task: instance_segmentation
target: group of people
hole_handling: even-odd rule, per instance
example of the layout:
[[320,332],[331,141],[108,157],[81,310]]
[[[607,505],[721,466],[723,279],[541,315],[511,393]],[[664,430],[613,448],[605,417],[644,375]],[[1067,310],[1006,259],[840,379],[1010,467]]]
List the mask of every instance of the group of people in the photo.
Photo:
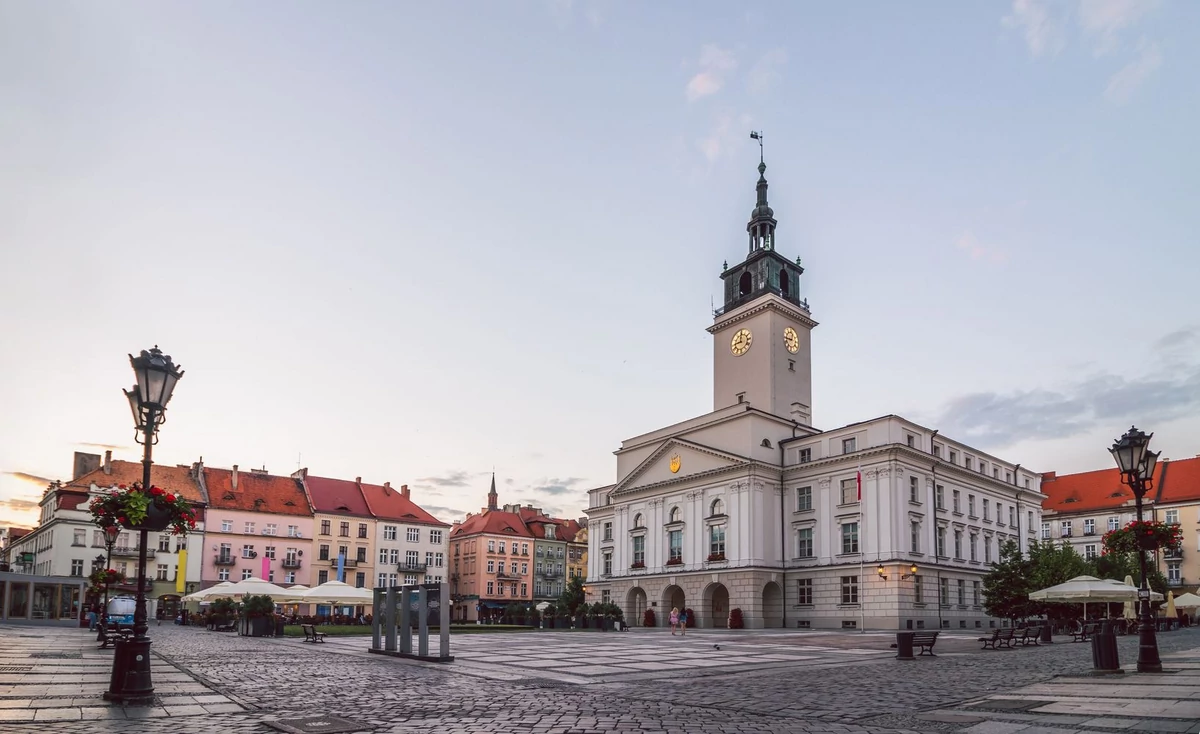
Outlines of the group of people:
[[673,607],[669,615],[669,621],[673,636],[678,632],[681,637],[686,634],[687,622],[688,619],[686,610],[680,611],[678,607]]

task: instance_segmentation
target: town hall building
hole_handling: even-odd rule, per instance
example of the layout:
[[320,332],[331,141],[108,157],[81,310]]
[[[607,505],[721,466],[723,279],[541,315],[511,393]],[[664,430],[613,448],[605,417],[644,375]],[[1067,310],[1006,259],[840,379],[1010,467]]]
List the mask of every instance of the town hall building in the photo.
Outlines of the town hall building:
[[617,483],[589,490],[587,601],[612,601],[622,606],[627,622],[641,625],[646,608],[655,609],[657,625],[665,625],[670,608],[690,609],[700,627],[726,627],[733,609],[740,609],[746,628],[901,629],[977,629],[1002,625],[982,611],[982,579],[1005,541],[1014,540],[1025,550],[1041,525],[1040,475],[893,414],[827,431],[814,427],[810,337],[818,324],[800,290],[802,265],[779,254],[764,165],[760,159],[756,204],[747,227],[748,255],[722,272],[724,300],[709,328],[714,347],[713,412],[625,440],[617,451]]

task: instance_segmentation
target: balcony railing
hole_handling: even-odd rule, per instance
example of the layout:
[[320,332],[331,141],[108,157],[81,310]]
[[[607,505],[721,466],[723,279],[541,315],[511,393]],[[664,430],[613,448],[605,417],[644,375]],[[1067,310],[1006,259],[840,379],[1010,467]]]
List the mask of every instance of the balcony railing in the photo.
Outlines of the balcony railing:
[[231,555],[218,555],[214,557],[214,564],[218,566],[232,566],[236,564],[236,558]]
[[427,569],[427,564],[419,563],[414,563],[402,562],[397,565],[397,571],[401,573],[425,573]]
[[1179,559],[1183,558],[1183,548],[1177,549],[1170,549],[1164,551],[1164,558],[1171,559]]
[[282,567],[285,569],[300,569],[302,563],[300,559],[296,558],[285,557],[282,562]]
[[799,306],[806,311],[810,310],[806,299],[800,299],[797,295],[789,293],[784,293],[778,286],[768,285],[743,295],[740,295],[732,302],[721,308],[714,310],[714,317],[718,316],[727,311],[734,309],[767,293],[772,293],[778,295],[785,300]]
[[1185,581],[1184,577],[1181,577],[1177,579],[1167,579],[1166,584],[1169,587],[1180,587],[1184,585]]
[[139,556],[139,547],[114,547],[112,550],[112,555],[118,557],[135,557]]
[[[357,559],[345,558],[345,568],[356,568],[359,562]],[[324,558],[318,559],[324,563],[328,563],[334,566],[338,566],[339,558],[337,556],[330,558]]]
[[519,574],[509,572],[505,571],[498,571],[496,575],[498,579],[511,579],[516,580],[522,578]]

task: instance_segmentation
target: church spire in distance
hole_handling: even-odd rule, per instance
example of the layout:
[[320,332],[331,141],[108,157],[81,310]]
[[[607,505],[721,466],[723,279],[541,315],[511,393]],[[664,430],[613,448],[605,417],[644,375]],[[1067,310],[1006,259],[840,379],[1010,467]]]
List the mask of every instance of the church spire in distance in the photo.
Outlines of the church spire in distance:
[[756,206],[752,213],[747,229],[749,236],[749,251],[752,253],[760,249],[773,250],[775,230],[777,223],[773,216],[773,211],[767,202],[768,183],[765,177],[766,168],[764,159],[763,142],[764,134],[760,131],[752,131],[749,137],[758,141],[760,148],[760,163],[758,167],[759,177],[756,186],[757,197]]
[[498,498],[495,481],[495,474],[493,470],[490,489],[488,496],[488,510],[494,511],[498,509]]

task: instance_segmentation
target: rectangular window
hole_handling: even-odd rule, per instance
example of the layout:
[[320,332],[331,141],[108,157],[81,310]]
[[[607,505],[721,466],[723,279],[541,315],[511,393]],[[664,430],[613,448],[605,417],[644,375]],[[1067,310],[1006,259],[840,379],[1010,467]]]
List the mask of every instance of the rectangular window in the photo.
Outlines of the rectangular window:
[[798,487],[796,493],[797,507],[797,511],[803,511],[812,510],[812,486]]
[[813,557],[813,528],[802,528],[797,530],[796,553],[796,558],[809,558]]
[[498,551],[501,555],[506,553],[506,542],[502,540],[503,541],[499,541],[499,547]]
[[981,605],[981,582],[975,579],[972,583],[973,600],[972,604],[977,607]]
[[218,581],[229,581],[230,579],[229,568],[223,567],[218,570]]
[[170,552],[170,547],[171,535],[160,535],[158,541],[158,550],[161,552]]
[[953,490],[952,495],[952,511],[955,513],[961,513],[961,494],[960,490]]
[[275,546],[266,546],[264,549],[264,556],[269,559],[274,560],[276,559]]
[[83,577],[84,562],[83,560],[75,559],[71,561],[70,577]]
[[978,561],[977,552],[977,545],[978,535],[974,533],[971,533],[969,539],[969,546],[970,560],[974,562]]
[[807,463],[811,462],[812,458],[811,448],[803,448],[799,450],[799,463]]
[[[527,596],[527,583],[521,583],[521,597]],[[513,588],[514,590],[514,595],[516,594],[515,589],[515,584]],[[606,591],[607,594],[607,590]]]
[[232,521],[226,520],[221,521],[221,532],[232,532],[232,528],[233,524]]
[[1041,538],[1044,540],[1051,538],[1051,526],[1050,522],[1041,522]]
[[487,593],[489,596],[493,596],[495,592],[494,591],[494,581],[488,581],[486,585],[487,587]]
[[1181,561],[1167,561],[1167,583],[1173,585],[1177,585],[1181,583]]
[[1089,544],[1085,546],[1085,560],[1094,560],[1097,556],[1097,548],[1096,544]]
[[322,535],[331,535],[331,520],[325,519],[321,520],[320,531]]
[[948,455],[948,459],[951,464],[957,464],[957,452],[954,450],[949,450]]
[[521,555],[527,556],[529,555],[528,548],[528,543],[522,543],[521,548]]
[[102,547],[104,544],[104,538],[103,531],[99,530],[92,530],[92,547]]
[[607,542],[611,542],[613,539],[613,526],[611,522],[604,522],[603,525],[603,541]]
[[1084,522],[1084,528],[1083,530],[1084,534],[1089,536],[1095,534],[1095,519],[1085,519]]
[[673,530],[668,532],[668,560],[675,563],[682,562],[682,530]]
[[487,549],[489,553],[495,553],[495,540],[488,540]]
[[923,592],[922,577],[919,575],[914,575],[913,578],[914,600],[915,603],[923,603]]
[[632,546],[633,564],[645,564],[645,535],[634,536],[632,540]]
[[433,565],[433,551],[426,551],[425,556],[425,564],[427,568],[432,567]]
[[397,526],[393,525],[385,525],[383,529],[383,536],[384,540],[391,540],[393,541],[397,539]]
[[910,551],[914,553],[920,553],[920,523],[914,521],[910,523]]
[[968,498],[968,515],[972,518],[976,517],[976,501],[975,495],[969,493]]
[[356,554],[355,559],[357,563],[367,563],[367,553],[368,549],[364,546],[360,546],[356,548]]
[[1178,509],[1169,509],[1165,511],[1165,524],[1179,524],[1179,513]]
[[254,545],[247,544],[243,545],[241,557],[244,558],[255,558]]
[[722,525],[717,525],[710,528],[710,556],[724,556],[725,552],[725,527]]
[[156,580],[160,581],[164,581],[168,580],[168,564],[156,564]]
[[436,552],[434,555],[434,566],[440,568],[444,567],[444,552]]
[[910,434],[906,436],[906,440],[907,446],[911,448],[915,448],[915,437]]
[[936,485],[935,490],[935,507],[940,510],[945,510],[944,493],[944,485]]
[[318,560],[325,561],[329,561],[329,556],[330,546],[327,544],[321,544],[319,547]]
[[999,479],[999,468],[994,466],[993,467],[993,476],[995,479]]
[[943,577],[940,581],[940,595],[939,600],[941,605],[948,605],[950,597],[949,588],[949,579]]
[[942,449],[941,445],[933,444],[933,455],[939,458],[941,457]]
[[850,438],[843,439],[842,444],[842,453],[847,454],[856,451],[856,438],[852,437]]
[[278,533],[278,525],[275,523],[269,523],[265,525],[264,534],[270,536],[276,536]]
[[350,523],[347,521],[341,521],[339,524],[339,537],[349,537],[350,533]]
[[602,566],[604,575],[612,575],[612,552],[604,552],[602,558],[603,564]]
[[804,605],[813,605],[813,592],[812,579],[797,579],[797,604]]
[[377,587],[387,587],[387,573],[379,573],[377,577]]
[[1061,537],[1066,538],[1071,537],[1072,533],[1072,521],[1069,520],[1060,522]]
[[[420,556],[419,551],[410,550],[405,552],[405,566],[409,569],[416,569],[420,564]],[[499,569],[502,574],[503,572],[503,565],[502,561]]]
[[968,470],[972,469],[972,459],[969,457],[964,457],[964,468],[968,469]]
[[909,476],[910,502],[920,504],[919,481],[917,476]]
[[[1107,524],[1107,528],[1109,531],[1116,530],[1120,529],[1120,524],[1119,517],[1114,516],[1108,518]],[[1047,523],[1043,523],[1043,527],[1048,528],[1049,524]],[[1048,535],[1044,536],[1048,538]]]
[[966,605],[965,584],[965,580],[959,579],[957,582],[957,603],[960,605]]
[[842,548],[841,553],[846,554],[859,553],[859,530],[857,521],[850,523],[842,523],[841,528]]
[[1016,510],[1015,505],[1009,505],[1009,525],[1016,527],[1017,523],[1016,514],[1015,515]]
[[78,529],[74,529],[73,534],[73,539],[72,546],[86,546],[86,538],[87,530],[83,528]]
[[1034,524],[1034,515],[1033,511],[1028,511],[1027,514],[1027,527],[1026,525],[1027,532],[1033,532]]
[[992,550],[991,537],[985,535],[984,540],[984,559],[985,563],[992,563]]
[[241,573],[242,581],[253,577],[253,570],[249,569],[243,569]]
[[366,581],[366,576],[365,572],[356,572],[355,583],[356,588],[364,588]]
[[358,523],[358,537],[363,539],[367,538],[368,526],[366,523]]
[[299,527],[296,525],[287,525],[287,536],[291,538],[300,537]]
[[400,563],[400,553],[399,549],[393,548],[389,551],[389,562],[394,565]]
[[858,578],[855,576],[841,576],[841,604],[858,604]]
[[1003,504],[1000,502],[996,502],[996,521],[997,525],[1003,526],[1004,524]]
[[963,557],[962,551],[963,547],[962,541],[963,539],[963,532],[955,529],[954,536],[954,549],[955,551],[954,558],[960,561]]
[[858,502],[858,490],[857,477],[842,480],[840,486],[841,492],[840,503],[844,505],[847,504],[853,504]]
[[389,553],[388,549],[384,548],[379,548],[379,564],[383,565],[388,563]]
[[244,532],[247,534],[253,534],[255,531],[255,522],[244,522]]
[[936,533],[936,549],[935,554],[939,557],[946,557],[946,528],[942,527],[938,527]]
[[495,561],[490,559],[487,562],[487,573],[491,574],[495,572]]
[[[406,530],[406,541],[414,543],[420,542],[420,528],[408,527]],[[494,551],[493,541],[489,541],[489,552]]]
[[982,517],[985,522],[990,522],[990,507],[989,500],[985,497],[982,501]]
[[430,529],[429,532],[429,543],[436,545],[440,545],[442,542],[442,530],[438,530]]

